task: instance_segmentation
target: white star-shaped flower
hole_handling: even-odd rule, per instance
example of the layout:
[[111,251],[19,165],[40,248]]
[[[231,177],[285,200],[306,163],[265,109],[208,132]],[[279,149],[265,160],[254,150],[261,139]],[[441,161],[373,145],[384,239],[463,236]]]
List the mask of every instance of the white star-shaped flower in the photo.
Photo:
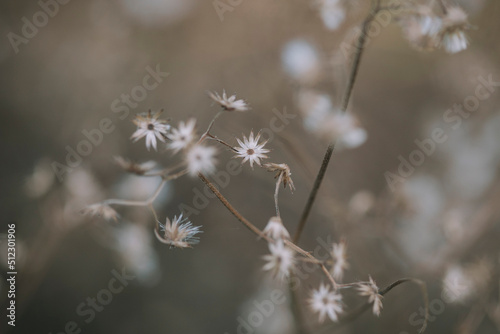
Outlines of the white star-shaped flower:
[[137,125],[137,129],[131,137],[135,142],[144,137],[146,137],[146,146],[149,151],[151,145],[156,151],[157,147],[157,139],[165,143],[165,137],[167,133],[171,126],[165,123],[167,121],[159,119],[159,117],[162,111],[152,114],[151,109],[147,114],[137,115],[133,122]]
[[326,315],[334,322],[338,321],[338,314],[343,312],[342,303],[342,296],[334,291],[330,291],[330,287],[326,285],[321,284],[318,290],[313,290],[311,294],[311,298],[309,300],[309,304],[312,311],[319,313],[319,321],[321,322],[325,321]]
[[174,153],[176,153],[183,149],[187,148],[189,146],[193,143],[196,134],[195,131],[196,120],[193,117],[186,122],[180,121],[178,128],[173,128],[167,136],[167,138],[171,140],[171,142],[167,144],[169,149],[173,150]]
[[237,140],[240,146],[234,148],[237,152],[236,157],[240,157],[243,158],[242,164],[248,161],[253,169],[253,164],[255,163],[261,167],[261,159],[269,158],[265,153],[271,152],[263,147],[267,144],[267,140],[259,145],[260,133],[255,137],[252,130],[249,137],[243,136],[243,141],[237,138]]

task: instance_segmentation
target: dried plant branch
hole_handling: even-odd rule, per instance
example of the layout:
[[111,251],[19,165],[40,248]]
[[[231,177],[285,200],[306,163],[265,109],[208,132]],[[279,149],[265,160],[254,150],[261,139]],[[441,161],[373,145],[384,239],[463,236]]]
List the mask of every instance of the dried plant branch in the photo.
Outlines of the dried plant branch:
[[[250,230],[259,237],[264,239],[271,243],[275,241],[269,237],[265,234],[258,228],[239,213],[219,191],[211,181],[207,179],[207,177],[201,173],[199,173],[199,177],[209,188],[229,211],[242,223]],[[284,239],[284,244],[298,253],[311,260],[311,262],[317,263],[320,268],[327,277],[331,283],[334,289],[337,289],[337,284],[330,273],[326,267],[322,262],[318,260],[312,255],[295,244],[292,241]]]
[[[400,285],[405,283],[410,282],[414,283],[418,285],[421,291],[424,302],[425,314],[424,322],[418,333],[419,334],[424,333],[428,323],[429,313],[429,302],[426,284],[422,281],[418,279],[410,278],[404,278],[396,281],[390,284],[384,288],[379,290],[379,294],[383,296],[390,292],[391,290]],[[319,331],[319,333],[325,333],[332,330],[337,329],[355,320],[360,316],[366,311],[372,307],[372,303],[368,302],[360,306],[350,313],[346,315],[341,318],[338,324],[326,327]]]

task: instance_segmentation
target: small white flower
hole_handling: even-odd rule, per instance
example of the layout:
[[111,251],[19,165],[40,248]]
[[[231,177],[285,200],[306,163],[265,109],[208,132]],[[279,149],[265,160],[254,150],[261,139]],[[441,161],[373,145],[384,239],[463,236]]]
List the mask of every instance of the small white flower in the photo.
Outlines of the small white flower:
[[225,91],[223,91],[222,96],[220,95],[216,92],[210,92],[208,93],[211,99],[218,103],[224,110],[229,111],[242,111],[240,112],[246,111],[250,109],[247,103],[242,99],[236,100],[236,95],[233,95],[229,97],[228,98]]
[[97,216],[102,217],[107,220],[114,220],[116,221],[119,216],[118,214],[113,208],[106,204],[101,203],[97,203],[88,206],[82,210],[82,213],[85,214],[92,216]]
[[331,271],[333,277],[337,280],[342,280],[344,272],[349,266],[349,265],[346,259],[346,244],[342,241],[342,242],[333,244],[331,255],[334,262]]
[[215,170],[215,166],[216,162],[215,156],[217,152],[216,148],[211,146],[206,146],[199,144],[197,144],[190,147],[186,154],[186,160],[188,168],[189,174],[192,176],[196,176],[200,173],[212,174]]
[[133,122],[137,125],[137,129],[131,137],[135,142],[144,137],[146,137],[146,146],[149,151],[151,145],[156,151],[157,147],[157,139],[163,142],[165,142],[164,138],[171,126],[165,123],[167,121],[159,119],[159,117],[162,111],[152,114],[150,109],[147,114],[142,114],[137,115]]
[[149,161],[142,163],[136,163],[119,156],[114,157],[114,158],[117,164],[121,167],[126,171],[137,175],[142,175],[147,172],[152,170],[156,165],[156,161]]
[[178,128],[173,128],[167,136],[167,138],[171,140],[171,142],[167,144],[169,149],[173,150],[175,154],[176,153],[183,149],[189,147],[193,143],[196,134],[195,131],[196,120],[193,117],[186,122],[182,121],[180,122]]
[[168,218],[166,220],[166,225],[159,223],[162,233],[161,233],[155,229],[154,231],[157,238],[160,242],[179,248],[191,248],[192,245],[199,243],[199,238],[195,235],[202,232],[199,226],[193,226],[191,222],[181,214],[179,217],[175,216],[172,221]]
[[311,298],[309,300],[309,304],[312,311],[319,313],[319,321],[323,322],[327,314],[331,321],[338,322],[338,314],[342,313],[343,310],[342,305],[342,296],[334,291],[330,291],[330,287],[326,285],[321,284],[318,290],[313,290],[311,294]]
[[238,154],[235,156],[243,158],[242,164],[248,161],[253,169],[253,164],[255,163],[261,167],[261,163],[260,159],[269,158],[264,154],[270,152],[269,150],[264,148],[267,142],[267,140],[259,145],[260,133],[255,137],[252,130],[249,137],[243,136],[243,141],[237,138],[237,140],[240,146],[235,148]]
[[304,40],[297,39],[289,42],[285,47],[282,53],[282,62],[285,70],[292,78],[302,82],[312,82],[316,80],[320,73],[320,63],[318,54],[315,48],[311,44]]
[[263,256],[263,259],[269,263],[264,264],[263,270],[267,271],[271,271],[274,277],[278,276],[282,279],[288,277],[295,264],[294,252],[291,248],[286,247],[282,241],[279,241],[275,243],[269,243],[269,249],[271,254]]
[[379,294],[379,289],[372,278],[373,277],[369,277],[369,283],[359,283],[358,289],[360,296],[369,296],[369,303],[373,303],[372,312],[373,310],[374,315],[379,316],[382,308],[383,308],[382,301],[383,296]]
[[276,240],[285,239],[289,239],[290,237],[289,233],[283,224],[283,223],[280,217],[274,216],[275,217],[271,217],[268,223],[265,228],[264,227],[263,233]]

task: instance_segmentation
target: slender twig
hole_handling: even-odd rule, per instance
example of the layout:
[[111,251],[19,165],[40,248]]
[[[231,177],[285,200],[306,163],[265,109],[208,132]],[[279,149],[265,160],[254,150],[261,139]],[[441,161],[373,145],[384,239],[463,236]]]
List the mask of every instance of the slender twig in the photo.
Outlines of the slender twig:
[[277,181],[276,184],[274,196],[275,203],[276,215],[278,217],[280,217],[280,213],[278,201],[278,196],[281,182],[282,182],[283,175],[284,174],[280,173]]
[[[269,237],[237,211],[228,200],[224,197],[210,180],[206,176],[199,172],[198,176],[208,187],[231,213],[242,223],[250,230],[258,236],[264,239],[268,242],[274,242],[274,240]],[[326,267],[322,262],[318,260],[312,255],[295,244],[292,241],[284,239],[285,246],[286,245],[298,253],[309,259],[313,262],[317,263],[323,272],[327,277],[332,284],[333,288],[337,290],[337,284],[331,275]]]
[[208,187],[216,196],[229,211],[242,223],[250,230],[258,236],[264,239],[269,242],[272,242],[272,239],[265,235],[262,231],[249,221],[236,210],[229,202],[219,191],[211,181],[207,179],[207,177],[201,173],[199,173],[198,176]]
[[[375,1],[373,4],[372,9],[368,17],[363,21],[360,35],[356,45],[356,49],[348,83],[342,102],[341,108],[341,112],[346,112],[357,76],[361,59],[365,45],[369,27],[371,23],[380,9],[380,1]],[[318,191],[321,185],[334,150],[336,143],[335,138],[328,146],[326,151],[320,168],[302,214],[295,234],[293,239],[294,243],[298,243],[316,197]]]
[[179,169],[184,167],[187,164],[185,163],[187,162],[183,161],[176,164],[173,166],[156,171],[147,172],[139,176],[149,177],[160,176],[164,177]]
[[309,252],[305,251],[291,241],[287,240],[284,240],[285,244],[292,249],[309,259],[313,262],[317,264],[328,279],[332,285],[333,289],[337,290],[338,286],[335,280],[326,267],[323,262],[318,260],[312,255]]
[[214,124],[217,119],[225,110],[220,110],[214,117],[209,124],[209,125],[207,129],[204,134],[200,137],[199,142],[200,143],[209,135],[210,131],[212,128]]
[[232,146],[224,141],[220,139],[216,136],[213,135],[209,133],[207,133],[206,136],[206,138],[212,139],[223,145],[227,147],[232,151],[237,153],[238,151]]

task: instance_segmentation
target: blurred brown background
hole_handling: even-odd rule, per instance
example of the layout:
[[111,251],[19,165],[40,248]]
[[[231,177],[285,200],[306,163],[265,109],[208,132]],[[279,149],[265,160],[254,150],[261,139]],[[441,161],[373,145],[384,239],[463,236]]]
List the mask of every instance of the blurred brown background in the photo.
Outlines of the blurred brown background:
[[[145,151],[143,140],[133,144],[129,139],[135,127],[131,121],[136,113],[163,108],[174,124],[194,116],[203,129],[217,111],[206,95],[206,90],[226,91],[250,102],[252,112],[224,115],[216,125],[216,134],[234,144],[234,137],[269,126],[274,108],[298,115],[269,145],[273,161],[290,164],[297,191],[282,191],[280,200],[283,219],[290,232],[294,230],[327,144],[306,131],[296,103],[297,84],[284,73],[281,57],[284,46],[292,39],[303,39],[315,46],[319,56],[328,62],[351,29],[355,28],[367,13],[369,4],[363,0],[337,31],[327,31],[309,1],[242,1],[220,19],[211,1],[191,0],[104,0],[73,1],[59,7],[57,14],[15,53],[7,36],[11,32],[21,35],[22,17],[31,18],[42,7],[34,1],[3,1],[0,5],[0,87],[2,173],[0,206],[4,224],[16,222],[18,247],[18,318],[13,333],[60,333],[69,321],[75,321],[84,333],[237,333],[237,318],[244,315],[252,301],[266,299],[266,288],[280,286],[263,274],[261,257],[268,249],[236,221],[214,198],[200,214],[191,216],[194,225],[204,225],[200,244],[191,250],[173,250],[153,239],[152,218],[146,209],[118,209],[123,218],[116,224],[79,216],[78,208],[107,197],[131,198],[150,193],[151,187],[126,178],[112,160],[116,154],[141,161],[153,159],[167,166],[170,158],[165,152]],[[474,220],[478,212],[495,206],[498,164],[499,153],[498,91],[493,93],[468,120],[464,128],[417,169],[407,198],[416,214],[402,214],[384,222],[359,219],[355,224],[345,217],[349,201],[359,190],[367,190],[377,199],[397,202],[401,195],[388,195],[384,172],[398,170],[398,155],[405,157],[415,148],[414,139],[427,137],[447,109],[474,93],[478,74],[500,80],[499,60],[500,5],[499,1],[461,1],[476,29],[470,30],[470,48],[456,55],[417,52],[408,45],[395,22],[371,40],[363,58],[350,109],[368,132],[368,141],[358,148],[335,153],[301,243],[305,249],[314,249],[317,237],[347,238],[350,269],[347,280],[365,280],[369,274],[382,286],[407,275],[427,281],[430,301],[441,298],[443,276],[448,265],[466,263],[487,257],[498,272],[498,219],[493,208],[483,226]],[[408,284],[387,295],[380,320],[367,313],[336,333],[416,333],[418,328],[407,319],[423,305],[417,288]],[[247,167],[222,190],[241,212],[262,228],[273,213],[273,178],[268,172]],[[64,163],[67,145],[73,148],[84,138],[82,131],[98,128],[101,119],[109,118],[117,128],[103,139],[73,172],[64,175],[64,181],[53,180],[50,192],[40,195],[26,185],[37,166],[42,169],[54,161]],[[497,287],[461,305],[447,304],[429,325],[427,333],[459,333],[465,319],[480,320],[473,333],[499,333],[495,315],[474,316],[476,311],[483,308],[485,296],[498,295],[498,276],[492,275]],[[120,271],[124,265],[135,269],[137,278],[88,324],[75,311],[78,305],[107,287],[113,269]],[[113,101],[142,83],[148,66],[170,73],[123,121],[112,110]],[[177,214],[180,203],[192,204],[193,188],[204,189],[198,180],[185,178],[174,182],[155,205],[162,219]],[[325,65],[319,88],[337,104],[345,86],[345,74],[337,66]],[[450,208],[464,209],[463,233],[472,239],[455,246],[441,224]],[[288,315],[277,313],[278,321],[254,330],[258,333],[286,333]],[[303,297],[321,280],[318,274],[299,291]],[[437,261],[441,252],[452,252],[452,260]],[[225,152],[219,157],[221,167],[232,157]],[[470,163],[457,170],[457,156]],[[42,172],[41,183],[54,177]],[[2,279],[0,290],[4,299],[6,285]],[[357,305],[361,300],[353,298],[348,305]],[[479,224],[478,231],[466,223]],[[312,319],[310,328],[319,328]]]

